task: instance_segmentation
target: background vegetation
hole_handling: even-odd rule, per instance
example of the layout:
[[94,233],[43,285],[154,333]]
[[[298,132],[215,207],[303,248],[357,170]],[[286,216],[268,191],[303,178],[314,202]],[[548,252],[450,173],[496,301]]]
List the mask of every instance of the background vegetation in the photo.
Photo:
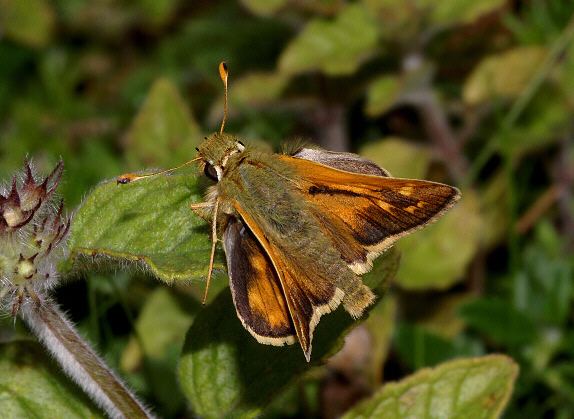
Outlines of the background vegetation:
[[[243,340],[240,323],[228,306],[225,275],[218,275],[208,308],[200,308],[201,282],[186,285],[177,278],[200,278],[206,263],[207,232],[189,239],[174,232],[171,214],[133,226],[110,220],[103,235],[85,208],[114,212],[113,204],[162,213],[158,201],[175,213],[191,198],[199,200],[203,186],[182,175],[133,194],[131,201],[105,201],[107,183],[88,197],[72,231],[72,250],[114,248],[118,257],[136,256],[141,245],[152,270],[116,269],[98,259],[81,258],[84,269],[68,267],[67,281],[54,295],[89,340],[162,417],[191,417],[190,408],[207,416],[233,411],[284,417],[301,415],[335,417],[377,390],[380,385],[455,358],[498,353],[510,355],[521,369],[505,417],[574,417],[573,249],[574,245],[574,3],[568,0],[446,0],[274,0],[212,1],[150,0],[0,0],[0,179],[9,179],[28,155],[45,175],[62,156],[66,169],[59,191],[72,212],[96,185],[123,172],[150,167],[169,167],[193,157],[195,144],[218,127],[222,108],[222,88],[216,69],[222,58],[230,64],[230,118],[226,131],[277,149],[282,142],[304,137],[329,149],[355,151],[379,163],[395,176],[432,179],[458,185],[464,193],[461,202],[435,226],[400,241],[401,261],[394,280],[368,320],[350,333],[343,351],[322,367],[281,372],[281,360],[265,346],[254,345],[259,361],[245,371],[247,383],[276,373],[280,396],[266,394],[270,406],[243,393],[214,365],[227,359],[195,350],[211,343],[209,333],[231,340]],[[28,338],[24,327],[8,318],[0,320],[0,389],[7,387],[25,356],[31,366],[28,378],[42,388],[50,389],[58,373]],[[84,404],[82,393],[62,378],[61,390],[23,394],[31,400],[56,400],[69,390]],[[165,244],[155,245],[166,238],[182,240],[167,257]],[[387,259],[372,285],[392,275]],[[213,363],[213,371],[187,371],[199,362]],[[126,250],[116,248],[127,237],[135,237]],[[151,272],[175,285],[168,287],[153,279]],[[504,375],[507,359],[494,358]],[[443,378],[462,364],[449,364]],[[185,374],[193,374],[196,384],[189,384]],[[385,392],[389,398],[403,383]]]

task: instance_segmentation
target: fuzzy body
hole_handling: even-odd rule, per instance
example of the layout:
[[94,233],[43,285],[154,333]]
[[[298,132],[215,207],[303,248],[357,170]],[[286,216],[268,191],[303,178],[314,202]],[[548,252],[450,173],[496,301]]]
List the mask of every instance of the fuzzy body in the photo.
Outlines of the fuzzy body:
[[[301,194],[298,185],[298,176],[277,155],[246,150],[229,158],[228,167],[218,185],[218,193],[223,202],[238,201],[244,210],[249,213],[264,232],[271,245],[279,249],[294,263],[298,264],[301,270],[315,273],[315,278],[331,282],[348,295],[352,294],[353,289],[362,285],[357,275],[350,269],[321,229],[308,203]],[[362,314],[353,312],[354,317]],[[344,298],[342,302],[347,302],[349,298]],[[237,216],[234,209],[231,214]]]

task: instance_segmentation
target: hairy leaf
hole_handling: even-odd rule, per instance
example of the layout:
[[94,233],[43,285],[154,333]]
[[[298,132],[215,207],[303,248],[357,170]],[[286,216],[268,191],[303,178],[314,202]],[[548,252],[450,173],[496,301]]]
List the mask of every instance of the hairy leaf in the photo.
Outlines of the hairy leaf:
[[[84,201],[76,213],[72,226],[69,246],[74,260],[80,255],[91,256],[105,256],[139,262],[150,268],[153,274],[165,281],[183,280],[205,278],[209,261],[210,247],[207,224],[189,209],[189,204],[201,200],[197,177],[189,175],[159,176],[124,185],[117,185],[115,181],[108,181],[101,184],[92,191]],[[218,263],[216,268],[221,268],[222,264]]]

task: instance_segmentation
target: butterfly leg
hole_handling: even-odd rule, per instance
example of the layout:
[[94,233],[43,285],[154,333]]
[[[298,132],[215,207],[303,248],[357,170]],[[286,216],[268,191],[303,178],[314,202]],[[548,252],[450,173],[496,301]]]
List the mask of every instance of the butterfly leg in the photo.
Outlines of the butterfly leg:
[[[208,291],[212,275],[215,254],[217,241],[217,218],[219,206],[219,200],[216,200],[213,206],[212,223],[212,245],[209,266],[208,274],[206,282],[204,295],[203,297],[202,304],[205,304],[207,299]],[[211,205],[211,203],[207,203]]]
[[207,201],[208,202],[192,203],[188,206],[196,215],[200,217],[206,221],[211,221],[211,216],[214,207],[214,203]]

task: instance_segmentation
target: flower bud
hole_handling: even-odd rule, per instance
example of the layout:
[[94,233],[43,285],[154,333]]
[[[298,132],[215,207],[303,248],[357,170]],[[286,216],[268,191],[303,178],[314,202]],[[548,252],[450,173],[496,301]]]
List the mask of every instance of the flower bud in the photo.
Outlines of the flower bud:
[[42,181],[36,181],[30,161],[26,161],[20,182],[16,176],[12,179],[8,192],[0,193],[0,307],[15,315],[21,305],[38,298],[38,294],[43,294],[55,285],[58,275],[56,268],[57,264],[65,255],[64,240],[69,230],[70,220],[63,215],[63,202],[56,206],[51,201],[63,173],[63,161],[59,162],[51,173]]

